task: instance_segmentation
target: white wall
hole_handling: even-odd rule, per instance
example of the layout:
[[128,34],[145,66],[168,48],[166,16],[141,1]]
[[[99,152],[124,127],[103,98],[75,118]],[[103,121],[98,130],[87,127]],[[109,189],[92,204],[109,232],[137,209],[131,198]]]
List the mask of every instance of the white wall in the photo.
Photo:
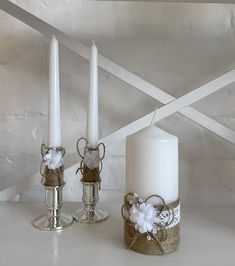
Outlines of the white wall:
[[[234,67],[235,59],[235,6],[215,4],[168,4],[88,1],[82,0],[64,0],[37,1],[18,0],[14,2],[76,39],[88,45],[94,38],[101,53],[176,97],[180,96]],[[29,27],[0,11],[0,169],[0,189],[8,186],[20,179],[38,171],[40,163],[40,144],[46,140],[48,72],[48,62],[49,40]],[[160,127],[178,136],[180,140],[181,170],[181,195],[183,201],[207,203],[217,202],[228,203],[235,203],[235,179],[233,175],[235,147],[227,143],[179,115],[174,115],[158,123]],[[67,150],[67,154],[74,152],[76,140],[85,134],[85,128],[88,76],[88,63],[65,48],[60,46],[62,105],[63,143]],[[105,72],[100,70],[100,135],[102,136],[120,127],[153,110],[155,106],[161,105]],[[125,183],[124,141],[114,145],[107,153],[103,175],[103,199],[119,199]],[[235,130],[234,99],[235,101],[234,84],[195,104],[194,107]],[[79,200],[81,195],[79,178],[74,175],[74,170],[66,174],[67,183],[65,194],[66,200]],[[40,185],[28,192],[22,194],[22,200],[42,199],[43,195]]]

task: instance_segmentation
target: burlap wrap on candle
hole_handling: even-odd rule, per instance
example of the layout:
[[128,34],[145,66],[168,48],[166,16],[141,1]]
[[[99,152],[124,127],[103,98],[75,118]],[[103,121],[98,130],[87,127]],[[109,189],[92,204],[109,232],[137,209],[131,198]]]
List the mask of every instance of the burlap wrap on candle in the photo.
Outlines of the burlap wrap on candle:
[[[82,176],[81,181],[84,182],[101,182],[101,179],[100,174],[102,170],[102,164],[103,166],[102,160],[104,159],[105,155],[105,146],[103,143],[99,143],[99,145],[95,148],[90,147],[86,138],[79,138],[77,142],[77,150],[79,155],[82,160],[81,159],[80,165],[76,172],[76,174],[80,171]],[[91,153],[94,152],[98,152],[98,158],[97,163],[98,167],[88,167],[84,162],[87,153]],[[84,146],[81,150],[80,152],[79,144],[83,142],[84,142]],[[103,151],[100,150],[102,149]]]
[[82,179],[80,179],[84,182],[100,182],[101,180],[100,176],[100,172],[99,168],[91,169],[89,168],[85,165],[84,164],[82,171]]
[[64,184],[63,175],[64,167],[62,166],[57,169],[48,169],[48,167],[45,167],[44,173],[43,176],[43,180],[42,182],[44,186],[54,187],[59,186],[65,185]]
[[[41,182],[44,186],[53,187],[63,186],[64,184],[63,171],[64,173],[64,166],[62,165],[59,167],[55,169],[49,169],[48,166],[45,166],[45,155],[51,150],[53,150],[57,152],[61,152],[62,159],[64,157],[65,153],[65,149],[62,147],[52,148],[48,147],[44,144],[42,144],[41,147],[41,153],[43,160],[41,165],[40,170],[42,177],[42,182]],[[44,167],[44,171],[43,169]]]
[[[125,203],[122,209],[122,213],[124,220],[124,238],[127,248],[139,253],[149,255],[164,255],[176,251],[179,245],[180,239],[180,223],[175,224],[175,226],[171,227],[171,223],[173,222],[174,216],[171,222],[169,222],[166,226],[162,225],[158,231],[154,233],[153,232],[141,233],[135,229],[135,225],[129,219],[124,212],[130,210],[131,206],[125,199]],[[179,200],[178,200],[170,204],[156,205],[155,204],[154,208],[161,212],[169,211],[173,213],[175,208],[179,208]]]

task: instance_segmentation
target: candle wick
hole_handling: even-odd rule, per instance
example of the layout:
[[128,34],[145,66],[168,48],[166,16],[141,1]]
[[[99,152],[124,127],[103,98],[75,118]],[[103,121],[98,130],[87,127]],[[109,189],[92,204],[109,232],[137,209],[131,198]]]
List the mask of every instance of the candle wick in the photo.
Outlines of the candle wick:
[[151,122],[151,126],[153,126],[154,123],[157,110],[157,108],[156,108],[153,115]]

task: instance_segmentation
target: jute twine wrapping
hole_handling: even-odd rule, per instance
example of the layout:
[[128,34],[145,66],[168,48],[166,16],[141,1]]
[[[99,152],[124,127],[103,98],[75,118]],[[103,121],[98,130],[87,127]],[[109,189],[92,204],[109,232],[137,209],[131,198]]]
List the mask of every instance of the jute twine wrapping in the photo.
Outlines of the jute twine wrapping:
[[[101,179],[100,174],[102,170],[102,164],[103,166],[102,160],[104,159],[105,153],[105,145],[102,143],[101,143],[95,148],[93,148],[89,147],[88,140],[84,138],[80,138],[77,142],[77,149],[78,153],[82,160],[81,159],[80,165],[76,172],[76,175],[80,169],[80,171],[82,175],[81,181],[84,182],[101,182]],[[84,160],[86,152],[91,151],[98,151],[100,155],[100,147],[104,148],[103,149],[102,155],[100,157],[100,163],[99,167],[92,169],[88,167],[84,164]],[[85,145],[83,149],[83,152],[80,152],[79,145],[82,141],[86,144]]]
[[100,176],[100,172],[99,168],[92,169],[88,168],[85,164],[82,169],[82,177],[81,181],[86,182],[100,182],[101,180]]
[[[163,228],[155,234],[149,233],[145,233],[141,234],[140,232],[135,229],[134,224],[124,218],[125,223],[124,226],[124,238],[127,248],[139,253],[149,255],[165,255],[170,253],[176,251],[179,245],[180,239],[180,223],[171,228]],[[171,210],[175,208],[179,205],[179,200],[178,200],[170,204],[161,205],[153,206],[157,209],[163,211],[167,210]],[[131,205],[125,202],[124,206],[129,210]],[[150,235],[152,239],[148,241],[147,236]]]
[[[41,166],[40,171],[43,178],[42,179],[42,184],[45,186],[51,187],[55,187],[64,185],[64,181],[63,177],[64,167],[63,165],[56,169],[50,169],[46,166],[45,165],[44,172],[42,169],[44,164],[44,160],[43,159]],[[48,147],[44,144],[42,144],[41,149],[41,153],[43,158],[46,154],[51,148]],[[63,147],[60,147],[56,148],[56,151],[60,151],[62,153],[62,157],[64,157],[65,153],[65,149]]]
[[62,186],[64,183],[63,175],[64,167],[62,166],[57,169],[48,169],[48,168],[46,165],[43,176],[43,180],[42,182],[44,186],[54,187],[58,186]]

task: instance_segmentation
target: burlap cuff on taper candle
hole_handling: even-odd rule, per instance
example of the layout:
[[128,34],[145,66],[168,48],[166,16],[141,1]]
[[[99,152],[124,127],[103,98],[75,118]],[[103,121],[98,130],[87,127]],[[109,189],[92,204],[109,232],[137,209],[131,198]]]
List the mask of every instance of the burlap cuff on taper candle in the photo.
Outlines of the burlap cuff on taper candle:
[[43,160],[41,165],[40,170],[42,177],[42,183],[44,186],[51,187],[59,187],[64,185],[64,180],[63,175],[64,171],[63,158],[65,154],[65,149],[62,147],[58,147],[54,148],[48,147],[44,144],[42,144],[41,148],[41,152]]
[[99,167],[94,169],[92,169],[88,168],[85,164],[82,169],[82,179],[80,179],[84,182],[101,182],[100,173]]
[[[80,170],[82,177],[81,181],[84,182],[101,182],[101,179],[100,174],[102,170],[103,163],[102,162],[105,156],[105,147],[104,143],[100,143],[94,148],[95,147],[90,147],[87,139],[85,138],[79,138],[77,142],[77,151],[81,159],[80,165],[76,172],[76,175]],[[80,149],[79,146],[84,141],[84,145],[83,149]]]
[[53,187],[60,186],[64,185],[64,181],[63,176],[64,167],[62,166],[57,169],[50,169],[47,167],[46,166],[44,171],[42,183],[45,186]]
[[[180,204],[179,200],[166,205],[164,199],[157,195],[152,195],[144,201],[135,194],[130,193],[125,196],[124,204],[122,208],[122,214],[124,221],[124,238],[127,248],[139,253],[149,255],[164,255],[173,252],[178,248],[180,240]],[[160,199],[161,204],[157,205],[154,205],[149,202],[154,199]]]

